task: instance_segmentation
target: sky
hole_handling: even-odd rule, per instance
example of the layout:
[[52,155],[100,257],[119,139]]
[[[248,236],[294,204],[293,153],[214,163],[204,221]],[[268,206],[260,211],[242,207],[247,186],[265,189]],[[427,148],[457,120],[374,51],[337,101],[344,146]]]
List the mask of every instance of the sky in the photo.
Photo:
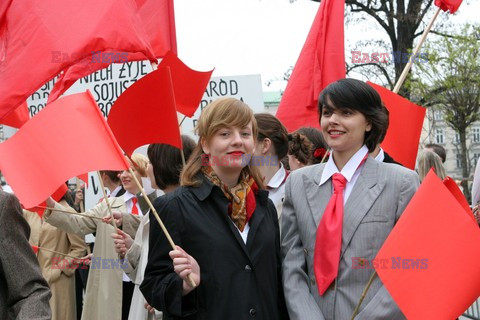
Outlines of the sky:
[[[289,0],[175,0],[175,11],[178,51],[179,57],[192,68],[203,71],[215,68],[213,76],[225,76],[255,74],[261,74],[264,91],[272,91],[286,88],[286,82],[281,80],[284,72],[294,65],[301,50],[319,6],[318,2],[307,0],[297,0],[291,4]],[[447,17],[457,23],[465,21],[479,22],[480,0],[465,0],[456,15]],[[376,32],[370,28],[377,26],[372,22],[361,25],[346,26],[345,38],[351,41],[362,38],[366,34],[377,37],[382,35],[382,31]],[[351,59],[351,54],[346,51],[346,59]],[[436,11],[431,7],[431,15]],[[270,87],[265,84],[271,82]]]

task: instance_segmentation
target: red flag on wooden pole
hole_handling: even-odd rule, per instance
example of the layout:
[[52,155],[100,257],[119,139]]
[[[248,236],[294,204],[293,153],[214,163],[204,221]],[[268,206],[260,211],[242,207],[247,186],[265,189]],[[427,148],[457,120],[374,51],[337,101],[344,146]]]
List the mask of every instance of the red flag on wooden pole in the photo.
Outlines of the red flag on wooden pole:
[[123,62],[137,60],[157,60],[138,14],[135,0],[105,0],[101,1],[91,0],[44,0],[40,1],[30,0],[12,0],[8,7],[0,6],[5,18],[0,20],[0,98],[0,120],[11,112],[46,82],[50,80],[63,71],[53,89],[49,101],[53,101],[79,78],[107,66],[113,62]]
[[480,253],[480,230],[465,213],[464,209],[436,175],[431,170],[419,188],[375,258],[375,268],[384,285],[407,318],[422,320],[426,319],[449,320],[457,318],[475,301],[480,294]]
[[290,132],[304,126],[319,128],[318,99],[320,92],[330,83],[345,77],[344,30],[344,0],[322,0],[318,11],[307,38],[292,73],[282,98],[276,115]]
[[118,98],[112,107],[107,121],[119,144],[127,155],[131,155],[137,147],[151,143],[162,143],[169,144],[178,148],[182,147],[175,105],[175,101],[169,68],[160,67],[156,70],[146,75],[132,85],[124,92]]
[[159,67],[169,67],[170,69],[177,111],[188,117],[192,117],[197,109],[213,72],[213,70],[205,72],[196,71],[190,68],[186,65],[172,52],[168,52],[160,63]]
[[86,92],[67,96],[53,103],[49,104],[33,118],[29,121],[11,138],[0,145],[0,169],[20,201],[25,207],[29,208],[39,204],[52,194],[60,185],[70,178],[86,172],[100,170],[128,170],[129,166],[121,150],[90,92]]
[[452,14],[456,12],[461,4],[462,2],[462,0],[435,0],[435,5],[437,6],[444,11],[448,11]]
[[377,91],[389,112],[389,127],[381,147],[398,162],[407,167],[413,170],[415,169],[416,157],[426,109],[415,104],[393,92],[383,87],[368,81],[367,83]]

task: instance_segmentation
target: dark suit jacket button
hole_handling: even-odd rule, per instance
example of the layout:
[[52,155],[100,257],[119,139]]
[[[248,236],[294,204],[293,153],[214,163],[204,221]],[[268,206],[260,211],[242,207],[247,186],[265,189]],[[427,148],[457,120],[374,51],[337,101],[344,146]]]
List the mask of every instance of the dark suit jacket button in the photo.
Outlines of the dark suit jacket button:
[[252,309],[249,310],[249,314],[253,317],[256,315],[256,310],[252,308]]
[[251,272],[252,271],[252,267],[251,269],[250,265],[246,265],[244,269],[245,269],[246,272]]

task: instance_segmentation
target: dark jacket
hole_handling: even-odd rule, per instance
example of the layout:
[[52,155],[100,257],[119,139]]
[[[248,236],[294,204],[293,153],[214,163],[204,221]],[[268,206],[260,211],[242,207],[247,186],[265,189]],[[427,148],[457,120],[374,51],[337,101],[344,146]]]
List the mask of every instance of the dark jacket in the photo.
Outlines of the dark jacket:
[[256,208],[249,223],[250,227],[246,245],[227,213],[228,201],[221,190],[205,179],[199,187],[181,187],[172,193],[156,200],[155,206],[174,242],[196,259],[200,267],[201,277],[200,286],[182,298],[182,279],[174,272],[172,262],[168,254],[172,249],[154,217],[150,217],[151,222],[149,255],[144,280],[140,288],[148,303],[157,309],[164,311],[164,319],[205,319],[212,320],[269,319],[274,320],[288,318],[285,306],[281,282],[281,269],[278,218],[273,204],[269,199],[266,191],[260,189],[256,197]]
[[43,277],[36,257],[28,241],[30,229],[22,214],[20,204],[16,197],[10,194],[0,191],[0,302],[0,319],[4,320],[13,319],[23,320],[46,319],[51,319],[51,313],[49,302],[51,295],[47,282]]

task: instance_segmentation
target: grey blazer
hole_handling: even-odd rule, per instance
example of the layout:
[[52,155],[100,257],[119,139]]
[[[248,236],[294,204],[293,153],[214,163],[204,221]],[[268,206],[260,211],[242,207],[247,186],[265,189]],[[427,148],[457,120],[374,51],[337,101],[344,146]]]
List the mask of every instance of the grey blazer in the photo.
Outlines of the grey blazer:
[[[350,319],[366,284],[374,270],[370,268],[352,268],[352,261],[357,261],[361,258],[372,261],[418,187],[419,181],[417,174],[413,171],[397,165],[377,162],[369,156],[345,205],[342,238],[342,246],[338,276],[323,296],[318,295],[313,268],[313,259],[317,227],[332,193],[331,179],[319,187],[319,183],[325,164],[310,166],[292,172],[286,182],[286,193],[283,208],[282,228],[283,282],[286,302],[291,320]],[[356,319],[390,319],[404,319],[403,315],[377,276],[365,297]]]
[[51,313],[49,303],[51,295],[47,282],[43,277],[36,257],[28,241],[30,229],[22,214],[20,204],[16,197],[10,194],[0,191],[0,319],[37,320],[51,319]]

